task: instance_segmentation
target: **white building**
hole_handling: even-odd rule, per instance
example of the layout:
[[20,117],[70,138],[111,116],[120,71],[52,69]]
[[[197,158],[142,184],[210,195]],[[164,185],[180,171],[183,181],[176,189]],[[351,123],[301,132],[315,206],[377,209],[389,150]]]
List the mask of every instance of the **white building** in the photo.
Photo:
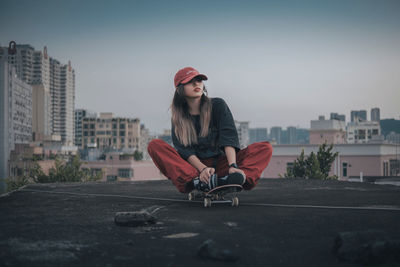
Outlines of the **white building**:
[[10,64],[7,63],[7,59],[2,58],[0,61],[0,179],[3,179],[9,176],[8,166],[8,162],[11,150],[13,150],[16,144],[27,144],[32,141],[32,87],[17,77],[15,68]]
[[347,143],[351,144],[356,143],[367,143],[374,139],[377,139],[381,134],[381,130],[379,122],[375,121],[364,121],[360,122],[352,122],[348,123],[347,128]]

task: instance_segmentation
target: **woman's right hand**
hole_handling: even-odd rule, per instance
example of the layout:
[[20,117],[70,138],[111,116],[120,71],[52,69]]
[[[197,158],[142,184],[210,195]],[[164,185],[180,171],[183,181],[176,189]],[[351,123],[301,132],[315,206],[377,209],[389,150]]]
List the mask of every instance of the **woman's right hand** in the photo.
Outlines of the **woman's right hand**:
[[207,168],[203,169],[199,176],[200,181],[202,181],[204,183],[208,183],[211,176],[212,175],[215,173],[215,169],[210,167],[205,167]]

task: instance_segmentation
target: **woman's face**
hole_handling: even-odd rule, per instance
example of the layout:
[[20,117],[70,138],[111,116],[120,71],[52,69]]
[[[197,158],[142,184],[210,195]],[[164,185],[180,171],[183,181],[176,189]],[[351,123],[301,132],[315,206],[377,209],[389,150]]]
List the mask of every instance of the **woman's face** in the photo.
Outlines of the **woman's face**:
[[204,85],[201,77],[194,77],[192,80],[185,84],[184,85],[184,93],[185,97],[190,98],[197,98],[202,96],[204,92]]

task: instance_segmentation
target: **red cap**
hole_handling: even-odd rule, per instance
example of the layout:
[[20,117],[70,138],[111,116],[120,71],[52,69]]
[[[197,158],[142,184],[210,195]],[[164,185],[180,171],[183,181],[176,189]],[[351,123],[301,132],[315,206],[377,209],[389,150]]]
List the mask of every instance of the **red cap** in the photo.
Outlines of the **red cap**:
[[194,77],[199,76],[204,80],[206,80],[208,79],[206,75],[202,74],[201,74],[195,69],[191,67],[185,67],[177,72],[175,76],[174,81],[175,87],[177,87],[180,83],[184,84],[188,82],[194,78]]

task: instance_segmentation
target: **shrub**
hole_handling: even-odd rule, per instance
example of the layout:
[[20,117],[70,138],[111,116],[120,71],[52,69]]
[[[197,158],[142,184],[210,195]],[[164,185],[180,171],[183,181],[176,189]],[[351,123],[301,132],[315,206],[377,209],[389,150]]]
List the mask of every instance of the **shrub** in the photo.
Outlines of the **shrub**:
[[316,155],[313,151],[307,158],[304,154],[304,149],[298,158],[294,162],[292,168],[287,168],[287,172],[283,176],[289,178],[320,179],[335,179],[339,178],[335,175],[333,176],[329,176],[330,169],[332,164],[337,156],[338,156],[338,152],[332,154],[333,144],[331,144],[328,148],[326,142],[319,147],[319,149]]

